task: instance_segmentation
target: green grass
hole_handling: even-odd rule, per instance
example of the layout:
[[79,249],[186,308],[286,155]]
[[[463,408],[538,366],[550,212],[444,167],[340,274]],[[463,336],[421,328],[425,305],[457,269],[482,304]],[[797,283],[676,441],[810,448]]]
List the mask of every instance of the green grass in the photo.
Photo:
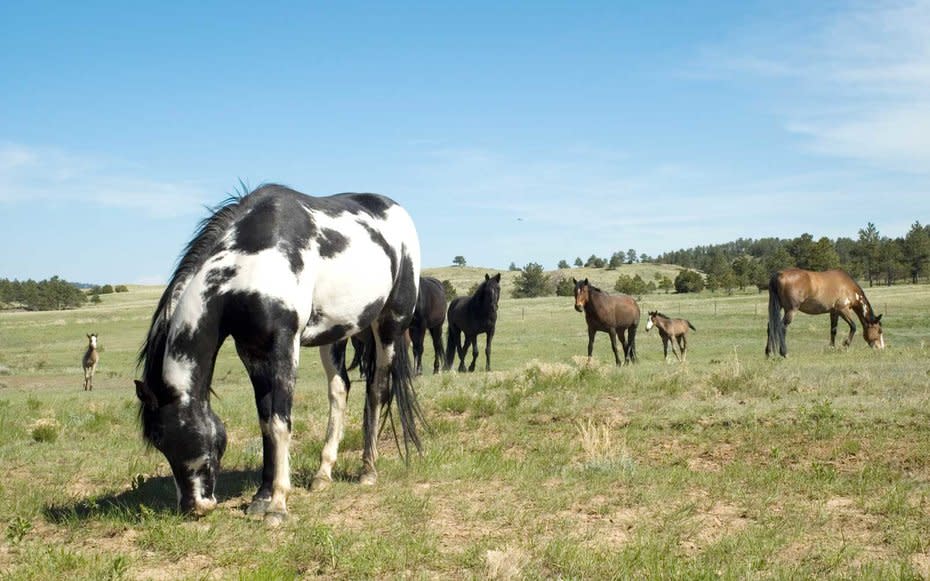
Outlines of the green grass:
[[[251,388],[230,343],[217,358],[215,409],[228,426],[229,446],[218,488],[219,508],[195,521],[174,514],[174,487],[164,457],[142,445],[135,415],[135,357],[160,289],[135,286],[95,307],[58,313],[0,313],[0,402],[0,525],[0,576],[7,578],[291,578],[295,577],[586,578],[919,578],[930,574],[930,369],[927,340],[930,323],[929,286],[866,289],[873,304],[884,314],[887,351],[870,351],[858,335],[849,350],[828,349],[828,317],[798,316],[788,332],[790,359],[770,362],[763,357],[766,295],[754,293],[713,296],[647,295],[641,306],[693,321],[688,364],[664,364],[660,338],[639,328],[640,365],[614,369],[607,336],[598,335],[593,364],[585,362],[586,329],[570,298],[513,300],[504,292],[490,373],[428,375],[418,380],[419,397],[431,425],[423,455],[404,465],[385,431],[377,487],[364,489],[353,480],[361,468],[361,390],[357,381],[351,393],[346,438],[335,470],[336,482],[323,493],[309,493],[327,422],[327,396],[317,353],[305,349],[295,400],[291,518],[276,530],[244,516],[242,509],[257,485],[261,446]],[[83,392],[80,362],[88,331],[100,333],[101,361],[93,392]],[[464,290],[485,271],[458,268]]]

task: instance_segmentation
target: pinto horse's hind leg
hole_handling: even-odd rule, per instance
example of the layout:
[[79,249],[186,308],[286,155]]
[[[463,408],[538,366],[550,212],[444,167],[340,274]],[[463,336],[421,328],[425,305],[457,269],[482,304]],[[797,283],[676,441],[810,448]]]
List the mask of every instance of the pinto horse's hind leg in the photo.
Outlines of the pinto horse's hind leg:
[[[364,435],[363,466],[359,482],[364,485],[375,485],[378,477],[376,466],[378,455],[377,442],[382,404],[390,399],[390,380],[391,368],[397,355],[396,351],[398,347],[402,348],[402,329],[392,321],[386,321],[380,325],[373,326],[374,344],[374,352],[373,370],[366,384],[366,401],[364,411],[363,427]],[[401,361],[407,361],[405,356]]]
[[346,341],[341,341],[332,345],[325,345],[320,347],[321,362],[326,373],[329,387],[329,402],[330,408],[326,439],[321,454],[321,466],[311,482],[311,490],[315,491],[325,489],[332,481],[332,468],[337,459],[339,445],[344,435],[347,398],[350,384],[347,371],[345,367]]

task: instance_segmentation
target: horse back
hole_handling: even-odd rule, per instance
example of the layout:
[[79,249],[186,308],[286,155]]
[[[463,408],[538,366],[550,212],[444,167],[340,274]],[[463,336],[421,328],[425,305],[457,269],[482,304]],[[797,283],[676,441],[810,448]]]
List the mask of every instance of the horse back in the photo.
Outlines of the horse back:
[[864,294],[858,284],[843,270],[835,269],[819,272],[796,268],[790,268],[778,272],[773,275],[770,292],[775,292],[783,308],[802,311],[807,314],[821,314],[851,306],[864,298]]

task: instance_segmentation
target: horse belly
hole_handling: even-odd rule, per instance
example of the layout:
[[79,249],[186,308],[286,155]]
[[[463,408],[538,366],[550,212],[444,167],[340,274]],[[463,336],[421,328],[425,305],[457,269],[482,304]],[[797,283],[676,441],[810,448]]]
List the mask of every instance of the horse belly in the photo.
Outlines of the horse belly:
[[799,304],[799,310],[805,314],[814,315],[824,314],[830,312],[832,309],[832,305],[828,305],[818,300],[809,298]]

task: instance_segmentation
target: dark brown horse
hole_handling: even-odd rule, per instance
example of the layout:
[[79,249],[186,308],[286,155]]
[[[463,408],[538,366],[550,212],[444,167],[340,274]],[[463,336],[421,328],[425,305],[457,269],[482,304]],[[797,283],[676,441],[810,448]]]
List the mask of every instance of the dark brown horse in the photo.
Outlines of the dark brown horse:
[[636,362],[635,337],[640,318],[640,309],[634,298],[628,295],[610,295],[591,285],[587,278],[579,282],[573,278],[574,285],[575,311],[584,312],[588,328],[588,358],[592,356],[595,335],[598,330],[609,334],[616,365],[622,364],[617,351],[617,339],[622,344],[625,363]]
[[437,278],[421,276],[418,297],[413,317],[409,329],[410,338],[413,348],[415,371],[416,376],[422,374],[422,358],[424,350],[424,342],[426,331],[430,333],[434,349],[434,359],[433,372],[438,373],[444,357],[444,353],[442,341],[442,330],[446,317],[446,297],[445,288]]
[[[652,311],[648,313],[648,318],[645,331],[649,332],[653,326],[657,328],[663,343],[664,355],[666,362],[669,362],[668,353],[669,342],[671,344],[673,353],[679,361],[684,362],[686,359],[687,341],[687,335],[689,328],[696,331],[696,329],[688,320],[679,318],[671,318],[657,311]],[[677,340],[679,354],[675,349],[675,344]]]
[[[465,357],[469,346],[472,346],[472,358],[468,371],[474,371],[478,354],[477,335],[486,333],[485,353],[486,357],[486,371],[490,371],[491,344],[495,332],[500,292],[500,272],[494,276],[485,275],[485,279],[478,287],[473,295],[453,299],[448,308],[448,334],[444,369],[451,369],[457,353],[460,359],[459,372],[465,372]],[[460,338],[464,333],[464,343]]]
[[798,311],[812,315],[830,313],[831,321],[830,345],[835,347],[838,319],[842,318],[849,326],[849,334],[842,344],[849,346],[856,330],[856,326],[852,318],[853,312],[863,325],[863,337],[872,348],[884,349],[884,341],[881,324],[882,315],[876,315],[862,289],[846,272],[837,269],[820,272],[791,268],[774,273],[769,282],[769,311],[768,338],[765,352],[767,356],[774,355],[776,347],[781,356],[787,356],[786,334],[787,328]]

